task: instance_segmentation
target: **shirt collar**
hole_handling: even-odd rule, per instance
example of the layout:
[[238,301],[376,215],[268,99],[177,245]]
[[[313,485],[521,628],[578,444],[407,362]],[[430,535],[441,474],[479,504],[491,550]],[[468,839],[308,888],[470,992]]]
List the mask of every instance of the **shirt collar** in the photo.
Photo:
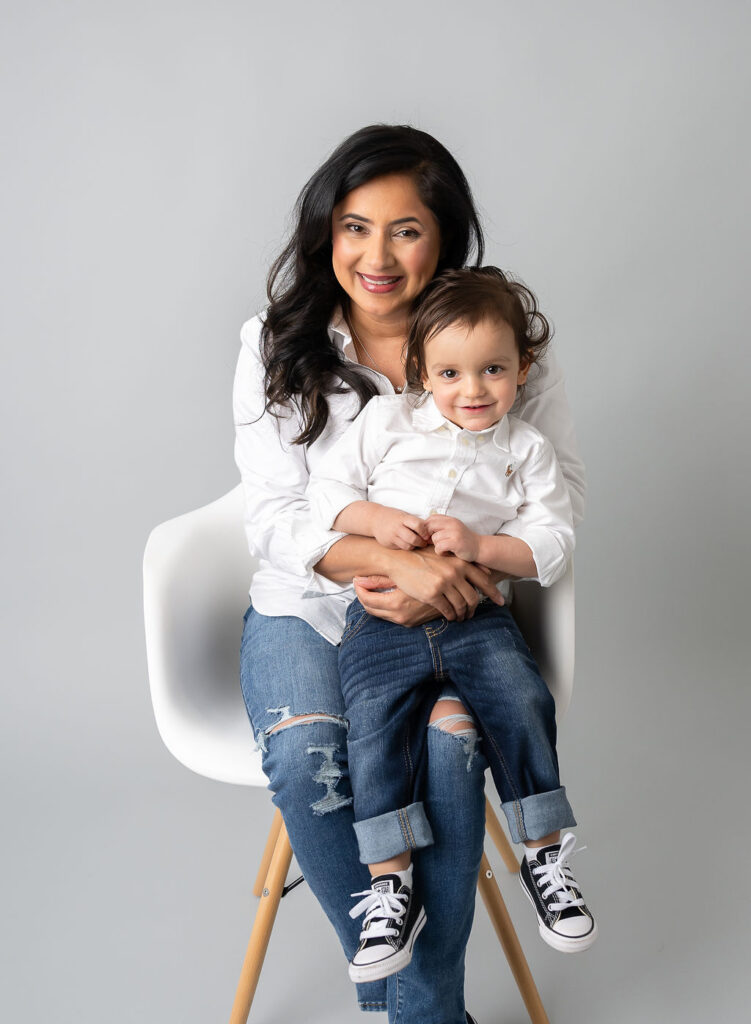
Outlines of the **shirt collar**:
[[357,362],[357,361],[350,329],[340,307],[335,310],[335,311],[329,326],[329,331],[331,339],[345,357],[352,361]]
[[510,452],[510,444],[508,416],[504,416],[499,422],[483,431],[471,431],[461,428],[444,417],[437,407],[432,394],[428,394],[423,400],[418,400],[412,411],[412,423],[415,428],[423,432],[431,432],[447,428],[452,434],[462,434],[472,438],[488,436],[492,436],[494,442],[499,449],[506,452]]

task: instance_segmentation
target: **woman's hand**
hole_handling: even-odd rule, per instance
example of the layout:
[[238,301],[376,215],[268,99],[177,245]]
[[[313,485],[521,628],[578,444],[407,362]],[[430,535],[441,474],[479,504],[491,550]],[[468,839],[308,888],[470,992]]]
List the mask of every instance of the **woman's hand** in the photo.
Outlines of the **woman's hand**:
[[395,586],[390,578],[377,575],[371,576],[355,577],[353,581],[355,592],[365,611],[372,615],[406,627],[415,627],[438,617],[440,614],[435,607],[423,603],[411,597]]
[[[451,620],[471,617],[480,599],[477,590],[499,604],[505,602],[495,586],[505,574],[465,562],[452,556],[437,556],[432,548],[409,552],[390,550],[382,547],[372,538],[351,535],[336,541],[315,567],[317,572],[336,583],[354,582],[357,595],[366,610],[373,615],[407,626],[414,626],[442,615]],[[461,591],[454,589],[454,603],[442,597],[441,581],[450,583],[453,577]],[[392,588],[387,594],[377,591]],[[437,597],[434,601],[430,599],[431,592]]]
[[[381,611],[395,610],[396,614],[406,615],[411,619],[418,615],[424,615],[423,621],[440,614],[449,620],[462,620],[473,615],[482,594],[499,604],[504,604],[487,568],[468,563],[452,555],[440,556],[431,548],[409,552],[391,552],[388,577],[380,579],[379,587],[390,582],[406,595],[424,607],[419,612],[415,605],[403,603],[401,596],[393,597],[389,594],[367,595],[367,599]],[[428,617],[427,606],[435,611]],[[388,613],[381,617],[392,618]]]

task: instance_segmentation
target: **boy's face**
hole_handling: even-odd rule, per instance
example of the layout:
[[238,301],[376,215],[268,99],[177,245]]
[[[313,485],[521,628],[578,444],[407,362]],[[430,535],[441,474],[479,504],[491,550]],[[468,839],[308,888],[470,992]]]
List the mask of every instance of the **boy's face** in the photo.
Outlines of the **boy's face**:
[[529,367],[522,367],[513,331],[506,322],[485,320],[471,328],[461,323],[452,324],[432,337],[426,344],[424,353],[426,372],[423,382],[425,389],[432,392],[438,409],[446,419],[467,430],[481,431],[495,424],[509,411],[515,400],[518,386],[525,382]]

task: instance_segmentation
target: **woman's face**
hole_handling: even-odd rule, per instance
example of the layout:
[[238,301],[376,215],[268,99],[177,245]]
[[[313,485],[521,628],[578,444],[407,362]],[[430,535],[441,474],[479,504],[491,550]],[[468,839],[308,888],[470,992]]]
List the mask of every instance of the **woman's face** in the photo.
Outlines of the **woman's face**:
[[437,219],[421,200],[411,175],[394,174],[374,179],[349,193],[334,209],[332,217],[332,265],[337,280],[350,299],[354,311],[376,319],[395,320],[405,318],[412,303],[434,276],[440,253],[440,234]]

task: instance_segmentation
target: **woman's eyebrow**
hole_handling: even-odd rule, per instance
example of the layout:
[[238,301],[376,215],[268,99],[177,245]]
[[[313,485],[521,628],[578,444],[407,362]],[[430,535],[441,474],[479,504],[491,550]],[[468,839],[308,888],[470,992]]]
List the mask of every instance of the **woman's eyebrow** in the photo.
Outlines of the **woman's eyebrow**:
[[[355,213],[345,213],[339,217],[339,222],[349,219],[368,224],[372,224],[374,221]],[[417,223],[422,228],[424,226],[418,217],[414,216],[408,216],[391,221],[388,226],[391,226],[411,222]]]

